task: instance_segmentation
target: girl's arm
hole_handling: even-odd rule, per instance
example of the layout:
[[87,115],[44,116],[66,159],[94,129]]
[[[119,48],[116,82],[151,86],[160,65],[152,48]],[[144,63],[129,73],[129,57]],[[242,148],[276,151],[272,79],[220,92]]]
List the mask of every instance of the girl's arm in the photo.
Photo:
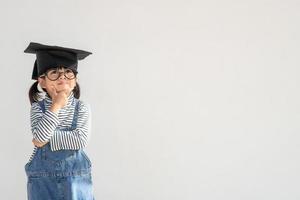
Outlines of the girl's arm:
[[91,107],[86,104],[85,104],[81,101],[79,101],[78,117],[77,122],[76,129],[68,131],[60,130],[56,129],[53,134],[50,140],[50,142],[51,150],[54,151],[64,149],[73,149],[71,150],[80,149],[86,147],[89,138],[91,119],[90,108]]
[[47,143],[50,139],[59,123],[58,116],[59,115],[49,110],[47,110],[43,113],[38,103],[33,103],[31,107],[31,113],[30,111],[31,117],[31,130],[33,135],[33,139],[41,143]]
[[37,146],[38,143],[43,143],[43,145],[50,141],[51,150],[56,151],[54,150],[67,149],[79,149],[84,148],[87,144],[89,136],[90,128],[90,107],[79,100],[78,118],[77,123],[77,128],[71,131],[63,131],[56,129],[59,123],[58,115],[50,110],[47,110],[43,113],[38,103],[33,103],[31,109],[31,126],[33,135],[33,139],[36,140],[37,144],[33,143]]

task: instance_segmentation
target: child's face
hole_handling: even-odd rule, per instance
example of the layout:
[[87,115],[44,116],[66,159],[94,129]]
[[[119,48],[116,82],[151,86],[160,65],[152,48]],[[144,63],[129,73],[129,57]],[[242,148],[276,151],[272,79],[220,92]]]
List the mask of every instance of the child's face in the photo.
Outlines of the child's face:
[[47,71],[45,76],[42,76],[38,78],[39,83],[41,86],[41,87],[46,89],[49,95],[51,92],[51,87],[53,87],[57,90],[55,91],[58,92],[65,91],[68,95],[73,90],[76,85],[76,76],[73,72],[72,70],[65,68],[58,68],[54,69],[51,69]]

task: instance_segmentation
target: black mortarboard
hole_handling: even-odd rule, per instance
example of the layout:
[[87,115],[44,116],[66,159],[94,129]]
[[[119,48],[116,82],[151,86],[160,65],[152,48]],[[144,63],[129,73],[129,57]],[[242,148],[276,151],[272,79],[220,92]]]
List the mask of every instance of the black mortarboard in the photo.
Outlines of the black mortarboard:
[[93,53],[77,49],[68,48],[57,46],[52,46],[35,43],[31,42],[28,47],[24,50],[25,53],[29,53],[36,54],[36,58],[32,74],[32,79],[37,80],[37,78],[51,68],[62,67],[70,68],[76,71],[77,71],[78,60],[81,60]]

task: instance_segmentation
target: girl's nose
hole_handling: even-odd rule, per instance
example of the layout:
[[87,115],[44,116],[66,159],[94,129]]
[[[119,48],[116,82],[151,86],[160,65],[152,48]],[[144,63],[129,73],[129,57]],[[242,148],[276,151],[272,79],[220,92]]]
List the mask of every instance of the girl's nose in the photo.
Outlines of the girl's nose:
[[60,71],[59,74],[59,79],[65,79],[66,78],[64,74],[64,71]]

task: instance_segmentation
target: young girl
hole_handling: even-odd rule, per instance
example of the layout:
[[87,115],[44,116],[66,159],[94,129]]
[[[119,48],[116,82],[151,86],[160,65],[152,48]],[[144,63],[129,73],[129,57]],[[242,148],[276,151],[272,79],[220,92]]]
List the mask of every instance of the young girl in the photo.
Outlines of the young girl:
[[[89,138],[90,126],[90,110],[88,105],[79,99],[80,95],[80,89],[76,79],[78,61],[83,59],[92,53],[81,50],[55,46],[50,46],[37,43],[30,43],[24,52],[36,54],[36,58],[32,75],[32,79],[37,81],[30,87],[29,96],[31,104],[31,129],[33,136],[34,151],[28,162],[25,166],[25,170],[28,178],[27,185],[27,195],[29,200],[94,200],[93,193],[91,171],[91,162],[83,150],[86,146]],[[39,91],[38,86],[43,90]]]

